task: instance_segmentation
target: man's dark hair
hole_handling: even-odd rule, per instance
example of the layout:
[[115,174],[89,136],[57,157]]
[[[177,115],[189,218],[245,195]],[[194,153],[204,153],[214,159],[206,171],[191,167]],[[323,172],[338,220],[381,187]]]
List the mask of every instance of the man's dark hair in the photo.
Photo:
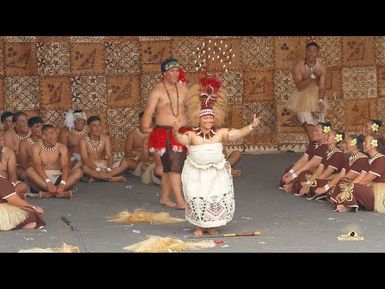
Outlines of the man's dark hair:
[[307,42],[306,48],[311,47],[309,46],[313,46],[317,47],[318,50],[319,48],[319,46],[316,42],[312,41],[308,43]]
[[18,119],[21,115],[23,115],[27,117],[27,115],[23,112],[17,112],[13,114],[13,123],[16,123]]
[[7,118],[14,115],[13,114],[13,113],[9,111],[6,111],[2,113],[1,116],[1,123],[4,123]]
[[97,115],[92,115],[94,116],[90,116],[87,120],[87,125],[90,125],[92,122],[97,121],[101,121],[100,117]]
[[55,128],[54,129],[56,128],[52,125],[50,124],[46,124],[42,127],[42,131],[43,133],[47,130],[51,128]]
[[28,119],[28,125],[30,128],[34,126],[35,124],[44,123],[42,119],[43,118],[37,117],[39,116],[35,116]]
[[72,112],[74,113],[81,113],[84,111],[80,109],[77,109]]

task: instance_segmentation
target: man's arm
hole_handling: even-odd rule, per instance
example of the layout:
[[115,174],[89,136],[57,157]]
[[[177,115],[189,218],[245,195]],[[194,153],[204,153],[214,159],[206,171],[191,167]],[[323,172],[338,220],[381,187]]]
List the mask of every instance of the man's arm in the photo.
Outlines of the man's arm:
[[59,149],[60,157],[60,161],[62,168],[62,180],[66,182],[67,182],[68,177],[69,173],[69,165],[68,150],[66,146],[64,145],[60,145]]
[[105,138],[105,151],[107,163],[107,168],[112,168],[113,162],[112,150],[111,141],[110,137],[106,135]]
[[[26,139],[24,139],[20,141],[19,146],[19,163],[20,167],[21,167],[25,170],[27,169],[28,161],[28,144]],[[16,160],[15,161],[16,163]]]
[[148,99],[141,122],[141,128],[142,132],[146,133],[150,133],[151,132],[151,128],[150,128],[152,117],[159,101],[159,94],[157,90],[158,89],[153,88],[149,95]]
[[132,158],[136,156],[133,153],[134,135],[134,133],[133,132],[129,132],[127,135],[125,142],[124,150],[125,158]]
[[7,151],[9,152],[8,169],[8,180],[14,183],[17,181],[16,163],[16,158],[15,154],[13,150],[8,149]]
[[42,167],[42,164],[40,156],[40,152],[41,150],[40,145],[36,144],[32,145],[32,154],[33,166],[38,175],[44,180],[45,180],[48,178],[45,172]]

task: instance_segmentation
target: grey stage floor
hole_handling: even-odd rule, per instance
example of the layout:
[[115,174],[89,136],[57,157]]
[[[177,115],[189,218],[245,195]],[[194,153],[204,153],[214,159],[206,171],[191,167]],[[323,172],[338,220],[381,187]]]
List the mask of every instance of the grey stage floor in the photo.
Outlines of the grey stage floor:
[[[195,252],[385,252],[385,216],[370,212],[347,213],[343,214],[335,213],[327,202],[319,201],[309,201],[304,198],[297,198],[277,189],[278,180],[282,171],[297,158],[299,154],[287,153],[268,155],[245,155],[239,165],[243,175],[234,179],[236,208],[234,219],[220,232],[259,231],[263,234],[257,237],[217,238],[225,242],[212,248]],[[34,247],[58,247],[64,243],[79,246],[82,252],[124,252],[123,247],[146,239],[146,235],[171,236],[186,240],[192,235],[193,226],[186,222],[177,224],[165,225],[138,224],[128,225],[107,222],[105,217],[124,209],[144,208],[153,212],[168,211],[172,216],[183,217],[185,212],[167,208],[158,204],[160,187],[153,185],[142,185],[137,177],[129,176],[128,183],[113,184],[109,183],[100,183],[92,184],[80,183],[75,197],[71,200],[58,199],[38,200],[30,201],[41,206],[45,209],[46,228],[42,230],[22,230],[0,233],[0,252],[13,252]],[[338,241],[337,236],[354,231],[365,237],[364,241]],[[60,220],[61,215],[67,217],[80,231],[76,234]]]

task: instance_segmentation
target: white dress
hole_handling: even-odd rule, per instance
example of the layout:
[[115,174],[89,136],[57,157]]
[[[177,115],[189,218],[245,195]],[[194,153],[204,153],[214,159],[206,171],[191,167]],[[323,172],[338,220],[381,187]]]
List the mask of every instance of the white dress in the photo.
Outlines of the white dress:
[[224,157],[222,143],[211,143],[213,144],[189,145],[189,154],[186,158],[181,176],[184,196],[186,201],[186,205],[185,216],[187,221],[199,227],[207,228],[223,226],[228,222],[232,220],[234,212],[234,197],[233,180],[231,174],[231,166]]

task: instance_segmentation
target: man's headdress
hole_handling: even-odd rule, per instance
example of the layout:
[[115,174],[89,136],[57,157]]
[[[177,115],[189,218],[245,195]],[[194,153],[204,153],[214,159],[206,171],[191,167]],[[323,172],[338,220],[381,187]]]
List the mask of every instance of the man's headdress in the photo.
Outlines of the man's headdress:
[[74,121],[77,119],[82,119],[86,121],[87,119],[87,117],[84,111],[78,110],[71,110],[67,112],[65,116],[65,124],[68,128],[73,129],[74,127]]

